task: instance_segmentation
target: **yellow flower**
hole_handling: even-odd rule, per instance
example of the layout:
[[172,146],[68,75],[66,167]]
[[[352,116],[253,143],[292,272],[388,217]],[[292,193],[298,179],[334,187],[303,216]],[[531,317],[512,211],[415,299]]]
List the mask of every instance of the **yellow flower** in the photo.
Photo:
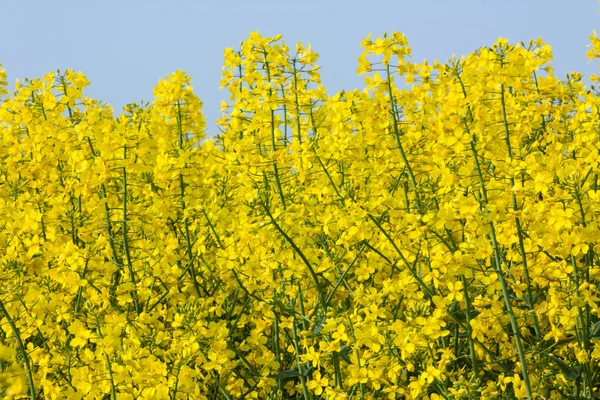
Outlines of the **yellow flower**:
[[326,387],[327,387],[329,383],[329,379],[326,377],[322,377],[320,371],[318,370],[313,373],[312,379],[308,381],[307,386],[312,391],[317,395],[321,395]]
[[586,52],[586,57],[592,59],[596,58],[600,58],[600,40],[597,36],[597,34],[595,30],[594,30],[592,36],[589,36],[591,43],[587,46],[592,48]]

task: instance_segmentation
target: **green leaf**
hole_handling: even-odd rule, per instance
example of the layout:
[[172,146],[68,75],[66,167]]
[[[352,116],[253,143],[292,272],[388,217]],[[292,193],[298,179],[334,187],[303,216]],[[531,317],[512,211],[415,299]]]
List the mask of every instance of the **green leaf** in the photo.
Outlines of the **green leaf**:
[[599,321],[595,323],[591,329],[591,337],[595,339],[600,339],[600,321]]
[[[279,374],[269,375],[269,377],[275,379],[284,380],[298,377],[301,375],[298,368],[297,367],[293,369],[280,372]],[[303,373],[302,375],[306,377],[307,376],[314,370],[314,367],[307,367]]]
[[551,355],[551,357],[556,363],[560,369],[565,379],[572,381],[576,380],[580,375],[580,372],[576,370],[569,366],[560,359],[557,357],[553,355]]
[[339,354],[342,360],[346,361],[345,362],[350,364],[351,362],[350,357],[349,359],[350,348],[345,345],[342,345],[340,350]]

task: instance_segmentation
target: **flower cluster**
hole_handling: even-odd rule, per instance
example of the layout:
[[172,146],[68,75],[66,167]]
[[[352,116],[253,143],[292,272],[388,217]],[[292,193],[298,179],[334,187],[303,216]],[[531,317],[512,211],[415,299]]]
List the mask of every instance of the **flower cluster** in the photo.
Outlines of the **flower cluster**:
[[[503,40],[446,63],[411,63],[409,43],[400,32],[364,42],[357,73],[365,74],[365,89],[328,94],[319,77],[318,54],[300,42],[292,52],[279,36],[265,37],[254,32],[238,49],[225,50],[222,85],[231,96],[222,104],[221,133],[206,140],[202,105],[185,73],[178,71],[157,83],[152,103],[129,104],[118,117],[108,105],[83,95],[88,79],[72,70],[21,82],[9,95],[4,70],[0,70],[0,394],[3,398],[60,399],[364,399],[597,398],[600,375],[600,190],[600,93],[585,85],[581,74],[571,73],[563,81],[553,74],[551,47],[539,40],[517,46]],[[598,40],[593,37],[589,58],[598,57]]]

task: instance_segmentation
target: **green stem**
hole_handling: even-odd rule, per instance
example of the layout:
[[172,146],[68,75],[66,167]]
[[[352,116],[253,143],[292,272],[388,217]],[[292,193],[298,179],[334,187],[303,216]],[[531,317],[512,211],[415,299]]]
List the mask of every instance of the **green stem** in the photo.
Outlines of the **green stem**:
[[307,258],[299,247],[295,243],[291,237],[285,232],[273,217],[270,211],[267,207],[264,207],[265,211],[271,222],[279,233],[281,234],[299,256],[302,260],[306,266],[315,284],[317,290],[319,294],[319,298],[324,311],[327,307],[325,293],[323,289],[316,273],[313,267]]
[[299,376],[301,384],[303,391],[304,400],[310,400],[310,395],[308,391],[308,388],[306,384],[306,379],[304,375],[304,370],[303,365],[301,362],[297,331],[295,318],[292,323],[292,327],[293,339],[296,356],[296,360],[298,368]]
[[386,65],[387,81],[390,106],[390,112],[392,116],[393,128],[392,132],[402,159],[407,170],[407,172],[415,193],[415,199],[417,208],[421,213],[421,206],[419,193],[417,189],[418,187],[415,176],[409,163],[407,157],[400,139],[400,131],[398,127],[398,119],[395,111],[396,105],[394,101],[393,96],[391,77],[390,69],[389,65]]
[[298,94],[298,72],[296,64],[296,60],[293,60],[293,69],[294,87],[294,91],[296,110],[296,114],[297,136],[298,143],[302,143],[301,129],[300,112],[300,108]]
[[382,226],[378,220],[370,214],[367,215],[371,220],[375,224],[385,237],[392,246],[396,252],[400,257],[403,263],[407,268],[413,277],[417,282],[427,296],[430,301],[433,298],[434,292],[425,284],[421,278],[410,264],[391,236],[389,234]]
[[[538,341],[541,339],[541,332],[537,316],[535,313],[534,303],[527,259],[524,243],[524,236],[521,222],[519,217],[515,217],[517,232],[519,243],[519,250],[523,264],[523,268],[525,280],[527,286],[526,290],[527,298],[527,304],[534,327],[535,334]],[[505,134],[505,139],[508,155],[512,161],[513,157],[510,140],[510,135],[505,100],[505,89],[503,84],[501,87],[501,100],[503,123]],[[519,210],[517,202],[516,195],[512,192],[512,205],[515,212]],[[514,186],[515,182],[514,177],[510,176],[511,185]]]
[[[189,221],[187,216],[184,216],[184,223],[186,247],[188,258],[188,269],[197,298],[201,298],[200,285],[197,279],[196,270],[194,266],[194,262],[193,251],[191,243],[189,227]],[[177,123],[178,135],[179,151],[183,150],[183,146],[184,142],[183,137],[183,130],[181,110],[181,105],[179,99],[176,104],[177,106],[177,113],[176,117]],[[180,196],[180,201],[183,214],[186,212],[185,193],[185,185],[183,175],[179,172]],[[187,169],[187,162],[183,167]]]
[[[501,286],[506,309],[509,316],[516,344],[525,386],[528,400],[533,400],[527,365],[527,361],[521,339],[519,327],[512,306],[504,272],[502,269],[500,252],[496,237],[493,221],[489,221],[490,231],[490,235],[494,252],[494,257],[495,267]],[[475,147],[474,141],[471,141],[471,149],[476,163],[476,167],[483,195],[483,203],[487,206],[487,194],[483,177]]]
[[[115,243],[112,231],[113,229],[111,219],[111,211],[108,202],[106,186],[102,183],[100,186],[100,196],[103,201],[103,205],[106,225],[106,230],[108,239],[112,254],[112,262],[118,267],[113,276],[111,286],[109,289],[109,293],[111,304],[118,307],[114,294],[121,278],[121,271],[123,267],[123,263],[118,257]],[[90,137],[87,137],[87,142],[91,152],[94,157],[98,157],[95,151],[92,143]]]
[[[138,301],[137,284],[135,274],[132,263],[128,240],[128,227],[127,223],[128,219],[127,210],[128,190],[127,181],[127,172],[126,167],[123,167],[123,212],[122,216],[123,220],[122,223],[123,245],[126,261],[130,276],[131,281],[134,287],[131,295],[133,299],[136,312],[138,315],[142,312]],[[124,144],[124,161],[127,160],[127,146]]]
[[109,378],[111,389],[111,400],[116,400],[116,392],[112,371],[111,364],[107,353],[105,351],[105,360],[107,364],[107,367]]
[[21,339],[20,333],[10,315],[4,305],[1,299],[0,302],[0,310],[4,315],[8,322],[11,328],[17,342],[22,357],[24,361],[27,375],[30,395],[32,400],[36,400],[37,396],[34,384],[33,376],[28,353]]
[[[281,204],[284,210],[286,209],[285,199],[280,181],[279,173],[277,165],[275,158],[273,158],[272,163],[275,179],[277,189]],[[274,156],[277,150],[276,146],[275,127],[275,112],[271,107],[270,112],[271,141],[271,145],[273,154]],[[264,59],[264,63],[267,74],[267,78],[269,83],[269,88],[268,90],[269,98],[271,98],[273,94],[273,91],[271,87],[271,76],[269,63],[267,60],[267,52],[263,48]]]

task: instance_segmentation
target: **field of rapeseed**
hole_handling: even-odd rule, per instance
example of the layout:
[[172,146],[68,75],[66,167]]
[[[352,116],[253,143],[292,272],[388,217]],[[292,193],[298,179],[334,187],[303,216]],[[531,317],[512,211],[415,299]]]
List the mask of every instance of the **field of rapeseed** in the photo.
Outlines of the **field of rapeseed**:
[[[157,83],[152,103],[131,104],[117,117],[109,106],[82,94],[89,82],[83,74],[68,71],[21,82],[9,95],[4,70],[0,72],[0,396],[6,399],[515,399],[597,399],[600,376],[600,190],[600,93],[575,72],[561,80],[553,74],[551,48],[540,40],[515,46],[503,40],[446,63],[410,63],[410,45],[400,32],[364,42],[358,72],[365,75],[366,88],[329,95],[321,84],[315,52],[299,43],[292,51],[280,38],[253,34],[237,49],[226,49],[222,86],[230,92],[216,138],[206,140],[202,103],[193,92],[188,75],[178,71]],[[600,58],[600,40],[593,36],[588,58]]]

